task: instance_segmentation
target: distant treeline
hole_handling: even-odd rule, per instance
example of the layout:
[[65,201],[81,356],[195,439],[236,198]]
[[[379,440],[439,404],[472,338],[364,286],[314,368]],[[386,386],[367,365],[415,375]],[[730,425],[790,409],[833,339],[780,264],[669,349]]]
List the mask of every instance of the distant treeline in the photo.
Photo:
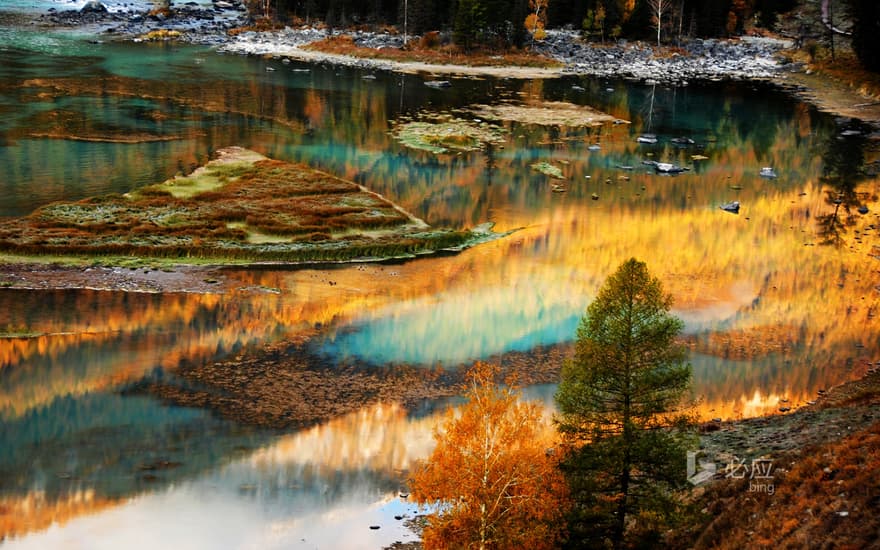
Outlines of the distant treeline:
[[668,44],[695,37],[729,37],[742,35],[757,27],[773,29],[780,15],[796,10],[800,28],[797,38],[802,39],[811,25],[817,28],[821,39],[828,40],[840,24],[851,29],[852,47],[867,69],[880,70],[880,40],[875,39],[880,28],[880,1],[876,0],[248,0],[255,13],[270,13],[280,21],[322,22],[332,27],[364,24],[379,25],[388,24],[415,36],[438,30],[457,45],[468,49],[475,45],[504,48],[523,45],[530,36],[541,37],[544,28],[569,28],[582,31],[587,38],[599,41],[622,39],[657,39]]
[[[467,26],[474,27],[478,36],[486,41],[522,39],[523,23],[528,14],[537,10],[550,28],[568,27],[584,31],[598,38],[649,38],[656,35],[656,0],[498,0],[275,0],[275,11],[281,19],[294,17],[308,21],[318,20],[334,26],[368,23],[384,23],[403,26],[405,10],[408,32],[416,34],[437,30],[452,30]],[[778,14],[794,9],[798,0],[661,0],[663,37],[669,39],[681,36],[710,37],[737,35],[754,23],[771,25]]]

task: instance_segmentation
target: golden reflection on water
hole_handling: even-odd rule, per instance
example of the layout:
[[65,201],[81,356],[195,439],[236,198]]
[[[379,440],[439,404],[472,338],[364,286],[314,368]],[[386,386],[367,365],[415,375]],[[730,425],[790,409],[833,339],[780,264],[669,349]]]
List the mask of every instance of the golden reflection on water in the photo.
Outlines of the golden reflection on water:
[[[86,315],[95,296],[83,293],[58,317],[47,315],[32,329],[56,334],[26,339],[0,339],[0,357],[8,378],[0,393],[0,409],[16,415],[59,396],[104,388],[138,376],[157,366],[173,369],[181,361],[207,360],[218,350],[282,335],[368,331],[357,354],[385,350],[389,359],[454,363],[502,351],[511,342],[537,332],[554,342],[570,340],[574,334],[555,334],[554,327],[577,320],[608,274],[630,255],[645,260],[675,299],[675,313],[685,319],[695,352],[718,359],[716,366],[703,360],[695,371],[697,394],[705,399],[706,416],[748,416],[774,410],[777,394],[802,403],[818,390],[861,374],[869,361],[878,361],[878,264],[868,239],[848,247],[819,246],[811,213],[828,209],[818,185],[809,184],[787,191],[770,190],[746,204],[738,217],[709,206],[682,210],[659,206],[647,212],[626,203],[567,200],[535,217],[507,211],[506,225],[526,227],[507,237],[451,257],[425,259],[400,265],[352,266],[335,270],[255,271],[230,273],[246,287],[264,286],[281,292],[244,292],[221,295],[180,294],[130,304],[132,297],[105,292],[100,316]],[[738,361],[709,340],[709,335],[752,330],[738,345],[759,350]],[[760,344],[773,330],[784,330],[787,349],[770,351]],[[75,353],[86,368],[72,368],[64,359]],[[869,216],[858,227],[868,236]],[[449,355],[450,350],[465,350],[463,355]],[[134,336],[137,344],[121,343]]]
[[434,446],[432,430],[443,415],[436,413],[420,417],[411,417],[403,407],[395,403],[380,403],[289,436],[283,437],[273,445],[255,452],[249,460],[253,468],[260,471],[272,471],[284,465],[310,465],[314,475],[328,477],[337,471],[373,470],[390,474],[411,468],[416,460],[425,458]]
[[[31,338],[0,338],[0,419],[21,418],[65,396],[117,388],[158,368],[172,371],[183,362],[202,362],[249,345],[282,338],[326,340],[346,352],[385,360],[453,364],[511,348],[571,340],[576,321],[608,275],[629,256],[645,260],[675,299],[675,313],[685,319],[701,418],[753,417],[812,400],[818,391],[860,375],[880,354],[878,318],[877,179],[861,183],[871,215],[857,217],[840,247],[819,245],[816,217],[831,211],[820,176],[827,166],[819,153],[830,147],[809,108],[797,103],[787,112],[775,105],[757,120],[749,119],[750,94],[715,92],[724,98],[698,114],[695,106],[675,112],[675,100],[656,112],[645,112],[643,95],[656,90],[637,88],[603,97],[603,110],[634,124],[580,131],[505,123],[510,141],[491,152],[448,158],[402,151],[387,135],[397,99],[412,111],[430,105],[424,87],[382,86],[355,78],[342,90],[334,71],[318,71],[269,85],[264,69],[235,58],[235,69],[211,82],[104,75],[100,79],[66,78],[21,82],[21,97],[34,105],[68,96],[99,98],[127,117],[130,98],[146,98],[157,135],[194,134],[199,138],[133,147],[70,147],[62,140],[30,140],[33,131],[72,133],[69,123],[35,114],[9,134],[23,159],[53,159],[60,166],[77,166],[79,183],[72,185],[65,170],[40,174],[36,189],[30,181],[33,162],[8,162],[5,174],[20,185],[8,194],[23,204],[37,203],[122,190],[193,168],[231,140],[273,157],[303,159],[368,186],[435,225],[466,226],[493,220],[498,231],[519,230],[508,237],[452,256],[405,263],[287,271],[230,271],[231,293],[146,296],[94,291],[0,294],[0,329],[41,333]],[[430,451],[437,414],[409,418],[398,404],[384,403],[283,438],[246,458],[238,467],[270,481],[280,469],[317,478],[369,469],[387,482]],[[38,491],[0,499],[0,535],[42,529],[53,522],[115,506],[117,502],[85,490],[50,499]],[[705,144],[706,161],[691,161],[692,149],[637,146],[634,137],[664,119],[668,128],[685,128]],[[554,83],[473,84],[480,97],[487,91],[533,103],[561,97],[546,92]],[[555,195],[529,165],[540,160],[555,162],[566,176],[567,193]],[[647,158],[679,162],[694,169],[675,178],[657,176],[640,165]],[[718,204],[736,199],[743,203],[738,217],[719,211]],[[762,165],[778,169],[780,180],[762,180],[755,174]],[[118,128],[130,124],[118,114],[108,121]],[[587,152],[589,143],[601,143],[601,152]]]

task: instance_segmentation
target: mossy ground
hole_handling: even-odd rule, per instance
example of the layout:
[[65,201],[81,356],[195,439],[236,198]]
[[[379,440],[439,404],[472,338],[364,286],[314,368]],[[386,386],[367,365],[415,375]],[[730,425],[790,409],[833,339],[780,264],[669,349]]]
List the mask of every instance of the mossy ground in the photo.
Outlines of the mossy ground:
[[628,124],[629,122],[586,106],[563,102],[546,101],[538,105],[523,105],[508,103],[504,103],[493,105],[474,105],[467,110],[471,113],[483,119],[498,121],[512,121],[521,123],[547,126],[586,127],[600,126],[610,122],[617,124]]
[[182,263],[198,263],[212,259],[224,263],[230,260],[297,262],[343,261],[356,259],[400,257],[465,246],[474,235],[466,231],[434,230],[377,194],[371,193],[356,184],[304,166],[271,160],[246,150],[232,148],[188,177],[179,177],[123,195],[109,195],[72,202],[58,202],[44,206],[28,216],[0,222],[0,252],[21,255],[51,255],[113,258],[142,257],[173,259]]

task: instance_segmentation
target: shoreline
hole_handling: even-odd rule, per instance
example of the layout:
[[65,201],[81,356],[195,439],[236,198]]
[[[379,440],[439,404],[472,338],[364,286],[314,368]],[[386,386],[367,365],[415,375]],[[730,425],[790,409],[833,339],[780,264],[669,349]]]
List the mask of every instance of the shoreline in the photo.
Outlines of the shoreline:
[[533,51],[561,64],[557,69],[519,66],[478,66],[394,60],[376,57],[361,57],[319,51],[304,47],[332,36],[350,36],[354,45],[378,50],[402,47],[402,38],[397,34],[342,30],[328,31],[313,27],[305,27],[266,31],[246,30],[231,36],[229,30],[244,28],[250,22],[242,4],[235,0],[214,7],[174,5],[167,16],[125,11],[99,12],[60,11],[30,14],[30,24],[50,28],[78,28],[91,30],[100,39],[142,42],[152,32],[166,30],[179,32],[175,40],[214,47],[219,51],[242,55],[267,56],[314,64],[328,64],[367,70],[443,76],[545,79],[573,76],[620,79],[651,85],[686,86],[694,82],[751,81],[768,83],[833,115],[853,118],[880,128],[880,102],[863,95],[828,76],[815,74],[802,64],[785,59],[793,44],[790,40],[745,36],[733,39],[690,39],[679,47],[663,46],[658,49],[648,43],[621,41],[615,45],[580,41],[578,32],[550,29],[542,42],[535,44]]

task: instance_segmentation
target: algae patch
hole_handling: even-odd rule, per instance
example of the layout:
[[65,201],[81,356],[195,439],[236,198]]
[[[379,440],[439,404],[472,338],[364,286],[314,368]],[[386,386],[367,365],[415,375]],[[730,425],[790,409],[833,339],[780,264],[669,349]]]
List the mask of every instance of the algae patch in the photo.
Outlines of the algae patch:
[[531,164],[531,168],[548,176],[557,179],[565,179],[561,169],[558,167],[545,161]]
[[125,195],[129,199],[140,199],[152,195],[160,195],[166,192],[176,198],[190,198],[206,192],[215,190],[235,181],[250,170],[255,162],[269,160],[256,152],[236,147],[231,147],[217,151],[217,158],[205,166],[200,167],[187,176],[177,176],[163,183],[145,187]]
[[404,147],[440,154],[452,151],[459,151],[464,152],[481,150],[488,144],[495,144],[504,142],[504,134],[502,129],[484,122],[470,121],[449,117],[440,117],[433,121],[405,121],[398,123],[393,131],[393,135]]
[[505,103],[494,105],[474,105],[467,109],[469,113],[488,120],[507,121],[548,126],[587,127],[598,126],[606,123],[613,122],[618,124],[627,122],[587,106],[583,106],[565,102],[544,102],[539,105],[521,105],[509,103]]

